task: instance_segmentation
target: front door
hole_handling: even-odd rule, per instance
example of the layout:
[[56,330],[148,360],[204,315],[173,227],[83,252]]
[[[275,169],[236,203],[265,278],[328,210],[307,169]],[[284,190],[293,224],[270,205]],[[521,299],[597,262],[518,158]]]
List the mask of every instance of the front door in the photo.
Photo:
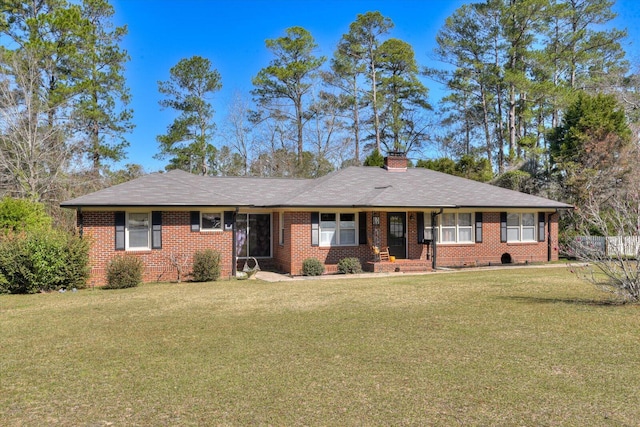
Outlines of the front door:
[[236,221],[236,243],[237,255],[239,258],[252,257],[260,257],[262,258],[271,256],[271,218],[270,214],[237,214]]
[[402,212],[389,212],[387,220],[388,225],[387,236],[387,243],[389,247],[389,252],[391,256],[394,256],[399,259],[406,259],[406,213]]

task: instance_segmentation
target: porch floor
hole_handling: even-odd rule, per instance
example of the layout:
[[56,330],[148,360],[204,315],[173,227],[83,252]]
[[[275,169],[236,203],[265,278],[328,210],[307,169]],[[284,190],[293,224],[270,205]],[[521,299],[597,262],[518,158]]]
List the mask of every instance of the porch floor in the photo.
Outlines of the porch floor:
[[432,271],[432,260],[416,259],[397,259],[393,262],[389,261],[369,261],[362,267],[366,271],[378,273],[399,272],[425,272]]

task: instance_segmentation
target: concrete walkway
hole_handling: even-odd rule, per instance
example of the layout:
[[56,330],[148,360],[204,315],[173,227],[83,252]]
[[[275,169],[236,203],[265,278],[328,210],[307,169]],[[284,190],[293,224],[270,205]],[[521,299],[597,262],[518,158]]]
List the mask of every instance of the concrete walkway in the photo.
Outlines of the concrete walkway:
[[561,267],[565,268],[572,263],[565,263],[541,264],[533,264],[527,265],[523,264],[513,265],[506,265],[460,268],[440,268],[435,271],[421,272],[399,272],[377,273],[343,274],[329,274],[318,276],[292,276],[266,271],[258,271],[255,277],[256,279],[268,282],[280,282],[309,280],[342,279],[375,278],[415,275],[427,275],[462,272],[520,268],[524,269],[535,268],[556,268]]
[[427,272],[410,272],[378,273],[343,274],[328,274],[317,276],[290,276],[288,275],[265,271],[260,271],[255,275],[256,279],[268,282],[296,281],[313,280],[347,279],[366,278],[376,278],[401,275],[430,274]]

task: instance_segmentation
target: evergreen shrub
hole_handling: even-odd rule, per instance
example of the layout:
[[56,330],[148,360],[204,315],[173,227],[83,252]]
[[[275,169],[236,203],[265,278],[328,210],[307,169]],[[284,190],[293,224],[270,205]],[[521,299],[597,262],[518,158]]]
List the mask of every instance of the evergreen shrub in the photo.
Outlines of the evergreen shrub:
[[221,271],[221,256],[219,252],[212,249],[205,249],[194,253],[193,263],[192,280],[198,282],[215,281],[220,277]]
[[324,266],[318,259],[314,258],[308,258],[303,261],[302,266],[302,271],[303,275],[308,276],[318,276],[324,274]]
[[139,285],[142,281],[144,265],[140,259],[132,255],[116,256],[109,263],[106,270],[107,285],[105,285],[105,289],[121,289],[135,287]]
[[337,268],[340,273],[347,274],[357,274],[363,272],[361,264],[359,259],[355,257],[345,258],[341,259],[338,263]]
[[89,242],[75,235],[57,230],[47,229],[18,233],[8,232],[0,237],[0,293],[33,293],[75,288],[79,289],[85,287],[89,274]]

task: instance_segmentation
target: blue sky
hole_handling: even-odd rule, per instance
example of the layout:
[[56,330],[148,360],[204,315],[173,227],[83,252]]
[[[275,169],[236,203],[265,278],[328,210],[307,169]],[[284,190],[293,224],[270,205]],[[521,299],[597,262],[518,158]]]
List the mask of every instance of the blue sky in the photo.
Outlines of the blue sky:
[[[153,159],[158,150],[156,136],[164,133],[175,115],[170,111],[161,111],[158,102],[161,98],[157,88],[157,81],[169,79],[169,69],[182,59],[197,55],[208,58],[221,75],[223,88],[214,95],[215,120],[219,127],[226,115],[226,109],[237,92],[250,100],[251,78],[272,59],[264,44],[266,39],[281,37],[287,27],[302,26],[310,32],[318,45],[317,54],[330,58],[337,43],[358,14],[377,10],[394,22],[395,26],[390,35],[410,43],[413,47],[419,65],[437,66],[432,57],[436,34],[446,19],[460,6],[471,1],[454,0],[228,0],[111,0],[116,12],[114,20],[115,25],[127,25],[128,33],[123,44],[132,59],[127,63],[125,76],[132,95],[135,129],[127,138],[130,142],[127,159],[121,163],[139,163],[148,173],[163,169],[166,162]],[[618,0],[614,9],[620,15],[615,22],[616,28],[627,28],[630,35],[628,42],[633,43],[640,38],[640,3],[635,0]],[[640,67],[640,51],[636,43],[625,47],[631,61]],[[425,81],[430,91],[431,104],[435,105],[442,92],[435,82]]]

